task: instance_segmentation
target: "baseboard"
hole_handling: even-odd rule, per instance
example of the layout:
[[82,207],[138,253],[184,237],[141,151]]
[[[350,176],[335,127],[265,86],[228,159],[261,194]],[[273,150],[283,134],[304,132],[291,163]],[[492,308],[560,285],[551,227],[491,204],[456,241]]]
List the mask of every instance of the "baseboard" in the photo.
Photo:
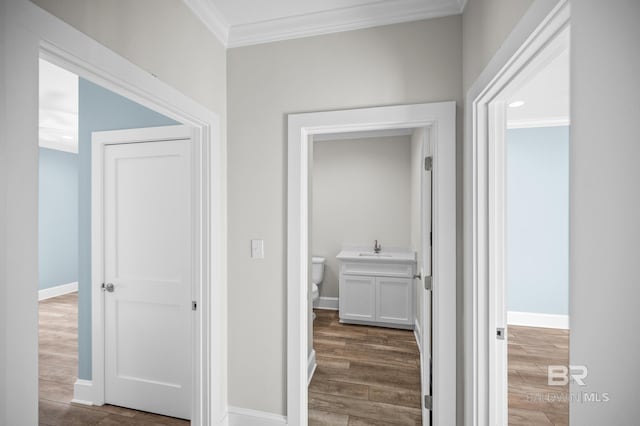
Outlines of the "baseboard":
[[510,325],[536,327],[562,329],[569,329],[569,316],[567,315],[547,314],[510,311],[507,314],[507,323]]
[[236,407],[229,407],[228,422],[229,426],[279,426],[287,424],[287,418],[284,416],[266,412]]
[[313,348],[308,358],[308,384],[310,384],[312,378],[317,366],[316,359],[316,352]]
[[421,353],[422,353],[421,342],[421,336],[422,336],[421,332],[421,328],[417,318],[416,318],[414,322],[414,336],[416,340],[417,345],[420,352]]
[[93,385],[92,381],[88,380],[81,379],[77,379],[74,385],[74,393],[73,398],[71,402],[78,404],[87,405],[93,405]]
[[314,304],[314,308],[317,309],[334,310],[338,310],[339,304],[339,298],[335,297],[320,297],[316,303]]
[[38,290],[38,301],[45,300],[51,298],[78,291],[78,282],[73,282],[56,286],[44,289]]

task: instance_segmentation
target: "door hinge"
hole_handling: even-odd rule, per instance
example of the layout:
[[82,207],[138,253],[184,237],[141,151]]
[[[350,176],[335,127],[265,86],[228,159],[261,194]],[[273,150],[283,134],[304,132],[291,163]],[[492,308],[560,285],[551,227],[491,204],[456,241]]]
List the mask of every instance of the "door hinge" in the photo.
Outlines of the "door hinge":
[[434,409],[433,408],[433,399],[431,395],[424,395],[424,405],[425,409],[430,410]]
[[430,156],[429,157],[425,157],[424,161],[424,165],[425,171],[431,171],[432,169],[433,158]]
[[496,338],[499,340],[504,340],[505,338],[505,329],[503,328],[497,328],[496,331]]
[[432,276],[425,276],[424,279],[424,284],[425,290],[430,291],[432,291],[433,288],[432,283]]
[[192,301],[192,310],[195,311],[197,310],[197,303],[196,301]]

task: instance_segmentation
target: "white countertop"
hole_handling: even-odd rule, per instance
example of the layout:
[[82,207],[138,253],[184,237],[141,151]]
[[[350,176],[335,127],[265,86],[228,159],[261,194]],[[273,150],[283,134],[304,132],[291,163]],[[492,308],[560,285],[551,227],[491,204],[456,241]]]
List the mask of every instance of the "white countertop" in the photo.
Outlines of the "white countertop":
[[399,249],[391,248],[387,250],[383,249],[379,254],[374,253],[373,248],[355,247],[351,247],[349,248],[345,248],[335,257],[339,260],[360,261],[371,261],[373,260],[383,262],[396,262],[411,263],[416,261],[416,253],[407,249]]

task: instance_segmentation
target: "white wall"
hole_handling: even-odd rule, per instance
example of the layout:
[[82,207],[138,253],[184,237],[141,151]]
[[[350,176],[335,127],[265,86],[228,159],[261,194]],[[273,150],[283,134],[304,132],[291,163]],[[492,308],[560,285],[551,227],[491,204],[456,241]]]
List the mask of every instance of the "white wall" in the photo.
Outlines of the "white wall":
[[640,50],[637,45],[640,38],[640,2],[633,0],[619,0],[611,1],[586,0],[571,2],[571,118],[572,126],[570,186],[570,306],[571,324],[570,359],[572,365],[586,365],[589,371],[585,387],[572,386],[574,392],[608,392],[612,400],[606,403],[571,403],[571,425],[637,425],[640,414],[637,392],[640,375],[640,336],[635,330],[640,322],[638,264],[640,233],[640,193],[638,186],[640,171],[637,160],[640,156],[638,129],[640,110],[637,97],[640,92]]
[[[229,109],[229,245],[229,337],[229,393],[230,405],[286,415],[286,161],[287,149],[286,130],[288,113],[450,100],[460,101],[462,72],[461,18],[457,16],[232,49],[228,51]],[[265,259],[249,259],[249,240],[253,238],[263,238],[265,242]]]

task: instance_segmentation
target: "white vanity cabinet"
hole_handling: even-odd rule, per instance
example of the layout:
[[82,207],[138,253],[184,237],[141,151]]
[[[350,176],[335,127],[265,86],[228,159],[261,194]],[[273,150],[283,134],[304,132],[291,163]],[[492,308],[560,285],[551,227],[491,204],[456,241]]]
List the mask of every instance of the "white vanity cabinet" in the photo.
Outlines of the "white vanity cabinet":
[[413,299],[414,292],[413,279],[415,264],[415,256],[412,252],[408,252],[403,255],[362,255],[360,251],[347,252],[343,251],[337,257],[340,263],[339,274],[339,314],[340,322],[384,326],[388,327],[413,329],[414,324]]

